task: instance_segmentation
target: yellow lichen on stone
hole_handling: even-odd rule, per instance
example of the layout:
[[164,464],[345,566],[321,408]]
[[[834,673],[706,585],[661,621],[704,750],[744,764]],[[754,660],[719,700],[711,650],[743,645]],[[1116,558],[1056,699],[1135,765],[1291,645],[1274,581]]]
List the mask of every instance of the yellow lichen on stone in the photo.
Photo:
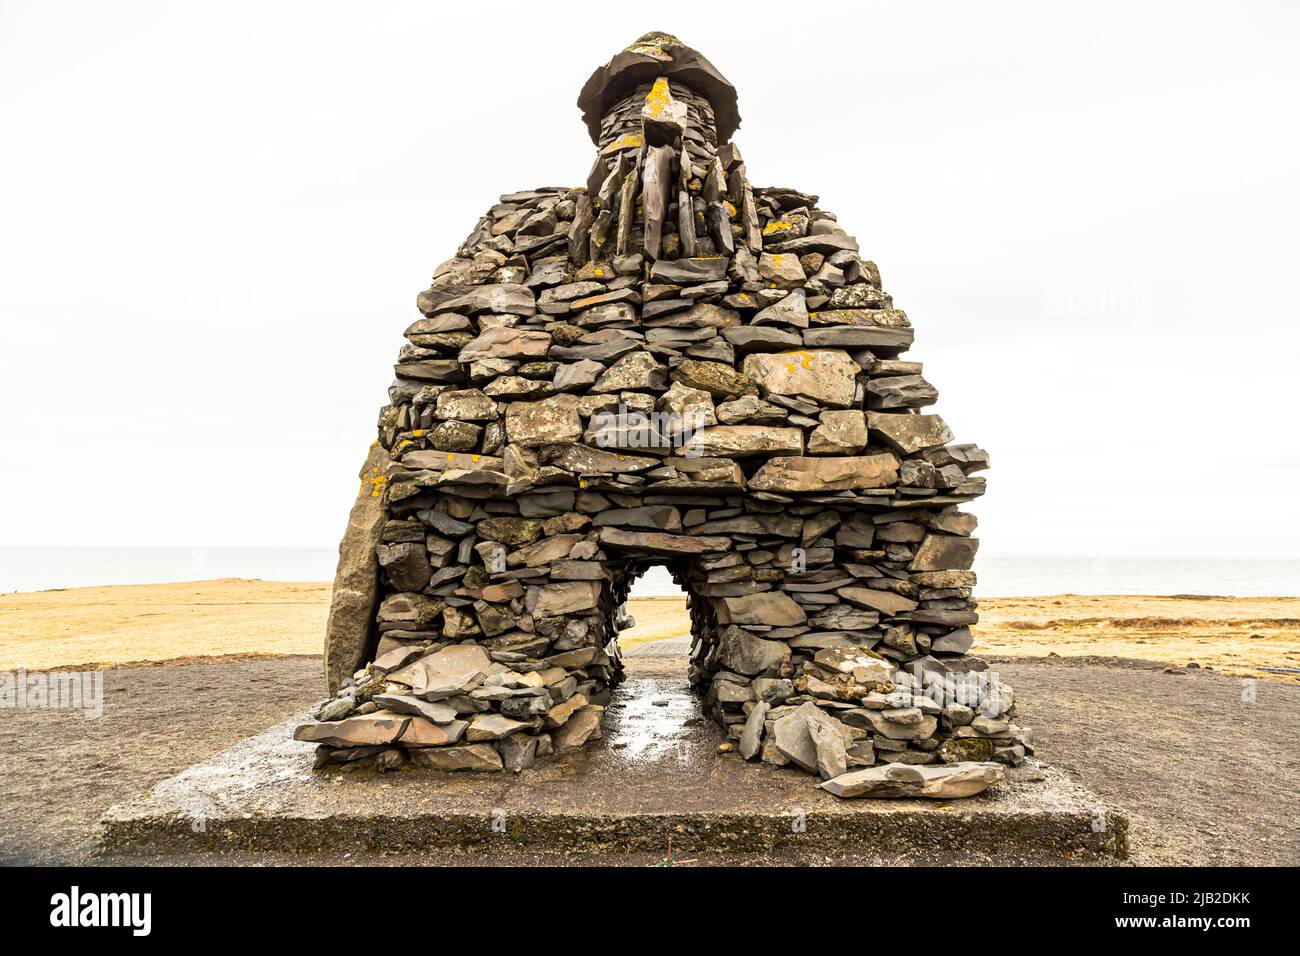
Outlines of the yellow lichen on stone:
[[645,55],[662,56],[664,47],[669,45],[684,46],[681,40],[670,34],[658,31],[651,31],[643,35],[626,48],[626,51]]
[[[803,369],[811,370],[813,368],[814,358],[811,354],[805,351],[797,351],[782,354],[795,359],[800,359],[799,364]],[[785,367],[787,374],[793,374],[796,370],[796,363],[792,361],[785,363]]]
[[628,133],[613,142],[602,150],[602,155],[608,155],[624,149],[639,148],[644,145],[644,139],[642,135],[638,133]]
[[363,479],[359,492],[359,496],[365,497],[368,486],[370,490],[368,497],[372,498],[377,498],[382,496],[386,484],[388,480],[387,476],[380,474],[375,474],[379,469],[372,469],[367,478]]
[[646,96],[645,114],[653,118],[658,118],[671,106],[673,101],[667,78],[662,76],[656,79],[651,89]]

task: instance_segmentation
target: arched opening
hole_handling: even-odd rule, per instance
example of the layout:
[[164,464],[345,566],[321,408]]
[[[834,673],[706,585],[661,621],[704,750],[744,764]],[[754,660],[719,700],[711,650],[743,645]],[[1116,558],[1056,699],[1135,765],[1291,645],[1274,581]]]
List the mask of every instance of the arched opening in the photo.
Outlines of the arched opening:
[[613,617],[622,669],[620,682],[613,688],[606,711],[607,746],[621,761],[647,763],[664,760],[689,761],[692,750],[706,740],[711,744],[718,735],[706,733],[702,698],[690,681],[692,647],[696,644],[690,613],[691,598],[685,585],[684,569],[669,562],[631,561],[621,564],[615,583],[614,594],[625,597]]
[[[604,730],[612,749],[627,747],[647,756],[707,739],[711,748],[727,740],[737,747],[761,689],[775,700],[793,693],[792,651],[783,641],[805,630],[806,611],[787,593],[769,589],[760,579],[782,562],[800,566],[807,554],[788,539],[760,534],[760,528],[747,526],[728,539],[678,538],[676,543],[685,550],[693,540],[707,549],[679,556],[647,552],[633,540],[624,546],[606,545],[602,566],[608,577],[602,619],[608,634],[605,650],[611,661]],[[717,731],[702,735],[696,726],[708,723]]]

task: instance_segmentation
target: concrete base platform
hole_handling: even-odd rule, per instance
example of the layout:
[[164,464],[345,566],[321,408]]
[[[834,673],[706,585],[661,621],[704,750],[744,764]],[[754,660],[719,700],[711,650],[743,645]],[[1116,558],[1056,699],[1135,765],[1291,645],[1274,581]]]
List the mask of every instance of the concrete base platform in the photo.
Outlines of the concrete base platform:
[[375,852],[537,849],[599,853],[662,852],[669,842],[680,852],[863,851],[875,859],[905,862],[1073,862],[1123,859],[1127,853],[1127,820],[1059,772],[1038,763],[1013,772],[1006,784],[977,797],[957,801],[840,800],[816,788],[813,777],[797,770],[744,763],[736,754],[717,754],[720,731],[703,717],[679,678],[646,677],[625,682],[607,711],[605,739],[578,752],[545,760],[524,774],[445,774],[413,768],[385,775],[312,771],[314,746],[291,740],[292,729],[306,714],[275,726],[162,783],[140,800],[111,807],[101,820],[101,851],[111,855],[200,854],[210,852]]

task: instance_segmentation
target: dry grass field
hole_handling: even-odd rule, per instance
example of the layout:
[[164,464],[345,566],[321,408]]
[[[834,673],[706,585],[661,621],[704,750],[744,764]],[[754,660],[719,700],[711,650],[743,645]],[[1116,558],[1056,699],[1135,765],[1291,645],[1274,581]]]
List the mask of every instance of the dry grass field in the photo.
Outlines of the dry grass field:
[[[189,583],[98,587],[0,595],[0,669],[46,669],[90,664],[111,665],[229,656],[319,654],[329,601],[329,583],[224,579]],[[1258,676],[1300,684],[1300,675],[1264,671],[1262,667],[1300,668],[1300,598],[1267,598],[1056,595],[1045,597],[981,599],[976,651],[992,657],[1092,657],[1160,661],[1183,666],[1192,663],[1232,676]],[[630,610],[637,624],[621,638],[624,647],[689,632],[689,619],[682,597],[634,598]]]

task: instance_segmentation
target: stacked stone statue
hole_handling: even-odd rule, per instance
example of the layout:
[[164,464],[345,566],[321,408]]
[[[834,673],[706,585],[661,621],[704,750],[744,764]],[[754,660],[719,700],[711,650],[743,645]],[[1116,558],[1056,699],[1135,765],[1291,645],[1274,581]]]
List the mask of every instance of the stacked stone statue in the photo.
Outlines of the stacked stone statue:
[[754,188],[732,135],[739,123],[734,89],[703,56],[666,34],[647,34],[592,75],[578,101],[599,154],[584,188],[536,188],[501,196],[417,300],[422,317],[409,326],[344,543],[327,636],[327,674],[334,696],[296,736],[319,744],[318,766],[514,771],[601,737],[602,711],[622,673],[616,636],[631,583],[651,565],[664,565],[688,595],[693,637],[688,678],[740,757],[815,772],[836,795],[965,796],[998,781],[1029,749],[1028,731],[1016,725],[1012,692],[972,656],[974,518],[960,507],[983,492],[987,455],[972,444],[957,444],[941,417],[921,411],[938,399],[919,364],[899,357],[914,341],[911,323],[883,289],[879,272],[815,196],[787,188]]

